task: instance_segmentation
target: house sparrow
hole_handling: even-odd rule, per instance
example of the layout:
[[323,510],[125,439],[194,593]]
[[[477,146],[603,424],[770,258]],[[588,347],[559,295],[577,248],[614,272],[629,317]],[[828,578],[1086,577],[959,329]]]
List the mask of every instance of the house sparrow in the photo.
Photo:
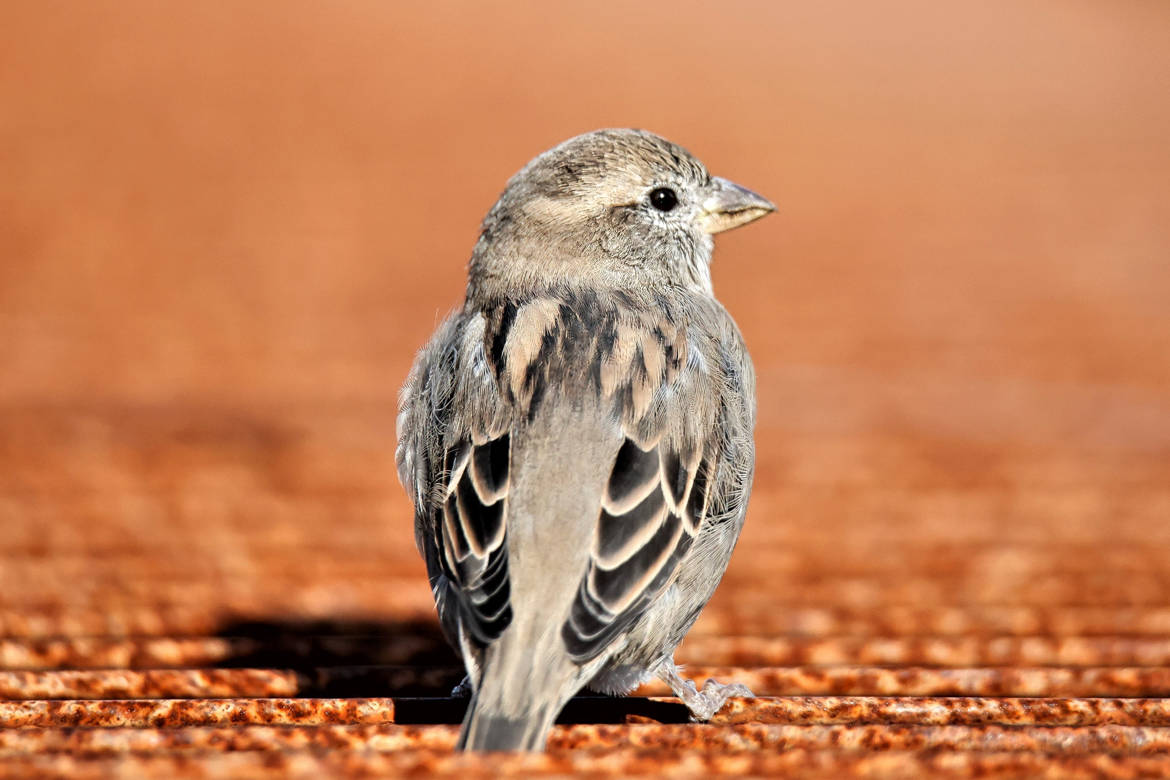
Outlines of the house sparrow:
[[425,560],[442,627],[465,661],[472,693],[457,745],[468,750],[541,750],[564,703],[585,686],[604,693],[625,693],[655,675],[666,681],[698,720],[708,720],[731,695],[750,695],[746,688],[709,682],[701,691],[679,676],[672,655],[722,578],[743,523],[753,473],[755,401],[753,368],[736,325],[713,295],[709,268],[714,234],[758,219],[775,209],[765,198],[716,176],[682,148],[649,132],[623,129],[588,132],[543,153],[517,173],[487,215],[470,261],[466,300],[420,352],[401,394],[396,458],[399,474],[414,502],[416,542]]

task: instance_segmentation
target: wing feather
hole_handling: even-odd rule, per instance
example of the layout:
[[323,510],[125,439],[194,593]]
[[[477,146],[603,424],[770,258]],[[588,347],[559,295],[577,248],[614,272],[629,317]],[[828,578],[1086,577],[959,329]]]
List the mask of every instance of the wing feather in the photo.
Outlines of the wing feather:
[[660,490],[653,490],[639,503],[624,513],[612,514],[603,507],[600,515],[593,545],[593,560],[600,568],[613,569],[631,557],[649,542],[665,518],[666,505]]
[[628,437],[618,452],[596,528],[592,558],[561,634],[574,660],[581,664],[599,655],[619,632],[639,617],[648,605],[659,595],[697,535],[705,507],[699,495],[705,492],[706,477],[698,479],[701,470],[698,449],[683,452],[660,443],[646,451]]
[[623,515],[644,501],[659,485],[659,459],[654,449],[647,451],[640,448],[634,441],[627,439],[618,452],[603,501],[603,509],[614,515]]
[[440,541],[443,552],[444,575],[456,586],[463,597],[457,599],[465,628],[478,641],[485,644],[497,637],[511,620],[510,593],[507,568],[506,519],[509,435],[504,435],[481,444],[474,444],[469,440],[461,441],[446,458],[452,464],[447,487],[448,496],[443,505]]

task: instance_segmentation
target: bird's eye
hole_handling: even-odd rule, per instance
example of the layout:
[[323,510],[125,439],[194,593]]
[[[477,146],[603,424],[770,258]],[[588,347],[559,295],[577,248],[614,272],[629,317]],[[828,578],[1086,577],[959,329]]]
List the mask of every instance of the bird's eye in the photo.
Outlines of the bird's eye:
[[665,212],[671,211],[678,204],[678,198],[674,190],[669,188],[662,187],[652,190],[649,196],[650,203],[656,209]]

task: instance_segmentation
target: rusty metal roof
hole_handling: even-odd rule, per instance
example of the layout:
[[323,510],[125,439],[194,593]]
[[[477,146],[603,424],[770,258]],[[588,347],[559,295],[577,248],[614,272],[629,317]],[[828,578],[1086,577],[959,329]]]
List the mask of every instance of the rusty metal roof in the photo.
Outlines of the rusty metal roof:
[[711,724],[696,725],[658,683],[629,698],[580,697],[568,707],[545,756],[462,756],[451,754],[463,703],[445,696],[462,672],[438,634],[404,503],[389,475],[392,409],[311,408],[245,417],[238,429],[208,422],[215,413],[177,409],[140,416],[124,409],[70,408],[0,412],[0,557],[0,775],[8,777],[347,776],[379,774],[790,774],[796,776],[1155,776],[1170,771],[1170,465],[1131,455],[1129,462],[1071,461],[1054,452],[1000,451],[1011,467],[957,484],[932,462],[957,457],[954,446],[939,442],[803,441],[789,446],[829,462],[816,475],[789,475],[765,459],[745,538],[722,587],[678,655],[690,675],[745,682],[759,698],[732,701]]

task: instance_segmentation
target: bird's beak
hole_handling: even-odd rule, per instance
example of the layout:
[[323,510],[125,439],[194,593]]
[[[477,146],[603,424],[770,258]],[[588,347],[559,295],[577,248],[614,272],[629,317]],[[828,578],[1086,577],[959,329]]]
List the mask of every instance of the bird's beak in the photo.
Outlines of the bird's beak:
[[758,194],[720,177],[713,177],[709,195],[702,203],[698,220],[701,227],[707,234],[714,234],[747,224],[775,210],[775,206],[765,198]]

